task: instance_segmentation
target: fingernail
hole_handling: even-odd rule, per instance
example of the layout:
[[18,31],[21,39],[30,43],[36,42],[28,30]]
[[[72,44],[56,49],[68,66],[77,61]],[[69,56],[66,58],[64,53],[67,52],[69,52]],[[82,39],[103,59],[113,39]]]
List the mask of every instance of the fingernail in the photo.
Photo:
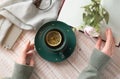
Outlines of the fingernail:
[[34,54],[35,50],[31,50],[27,52],[29,53],[27,54]]

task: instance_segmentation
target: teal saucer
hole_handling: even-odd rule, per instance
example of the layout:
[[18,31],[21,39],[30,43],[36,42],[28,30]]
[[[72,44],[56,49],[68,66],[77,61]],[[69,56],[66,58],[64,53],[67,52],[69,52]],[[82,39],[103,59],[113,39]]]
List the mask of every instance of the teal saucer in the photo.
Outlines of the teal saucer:
[[49,22],[43,25],[38,31],[35,37],[35,47],[38,54],[44,59],[51,62],[60,62],[68,58],[73,52],[75,48],[76,44],[76,38],[74,32],[73,32],[71,27],[68,25],[62,22],[58,21],[52,21],[50,22]]

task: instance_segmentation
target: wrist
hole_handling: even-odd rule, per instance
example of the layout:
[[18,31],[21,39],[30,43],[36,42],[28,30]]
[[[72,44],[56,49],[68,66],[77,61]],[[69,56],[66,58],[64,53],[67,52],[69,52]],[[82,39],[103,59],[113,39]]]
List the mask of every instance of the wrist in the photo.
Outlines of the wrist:
[[100,69],[107,63],[110,58],[110,57],[99,50],[98,49],[94,49],[89,63],[94,67],[98,69]]

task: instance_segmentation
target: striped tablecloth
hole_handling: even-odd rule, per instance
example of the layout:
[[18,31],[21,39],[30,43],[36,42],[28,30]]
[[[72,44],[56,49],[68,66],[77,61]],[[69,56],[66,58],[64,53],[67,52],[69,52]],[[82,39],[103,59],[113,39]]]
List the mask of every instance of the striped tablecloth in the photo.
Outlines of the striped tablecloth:
[[[40,79],[38,78],[47,79],[77,79],[81,71],[85,68],[88,63],[90,57],[93,49],[96,42],[96,40],[84,35],[84,34],[80,32],[76,32],[77,44],[74,53],[66,60],[62,62],[58,63],[54,63],[48,62],[43,59],[36,53],[35,56],[35,62],[36,62],[34,71],[32,77],[31,75],[31,79]],[[13,50],[7,50],[1,47],[0,48],[0,75],[3,77],[8,77],[12,75],[13,70],[14,66],[14,62],[17,58],[20,53],[19,51],[23,49],[22,47],[25,45],[28,40],[34,42],[35,32],[33,31],[23,31],[23,32],[17,41],[12,49]],[[110,61],[107,65],[101,72],[101,79],[120,79],[120,48],[116,47],[115,50],[114,54]]]

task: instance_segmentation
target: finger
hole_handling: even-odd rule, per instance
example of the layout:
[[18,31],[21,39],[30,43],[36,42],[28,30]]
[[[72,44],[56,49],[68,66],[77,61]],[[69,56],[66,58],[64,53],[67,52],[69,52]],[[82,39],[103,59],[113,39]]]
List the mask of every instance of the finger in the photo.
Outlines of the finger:
[[104,47],[102,51],[107,55],[110,56],[112,56],[112,50],[115,50],[112,48],[116,45],[114,45],[114,40],[111,29],[108,29],[106,32],[106,37],[107,39]]
[[34,50],[34,44],[30,44],[30,46],[29,50]]
[[30,61],[30,66],[34,66],[35,63],[34,62],[33,56]]
[[100,37],[99,37],[95,46],[96,49],[100,50],[101,48],[102,41]]
[[25,47],[24,52],[28,52],[30,48],[30,41],[28,41]]
[[33,53],[29,52],[28,51],[26,58],[25,63],[26,61],[26,65],[30,65],[30,62],[33,56]]
[[25,59],[26,57],[26,53],[27,55],[28,50],[30,47],[30,42],[29,40],[24,48],[22,53],[21,54],[21,58]]
[[106,33],[106,37],[107,39],[105,45],[105,47],[111,47],[114,40],[113,39],[112,32],[110,28],[109,28]]

